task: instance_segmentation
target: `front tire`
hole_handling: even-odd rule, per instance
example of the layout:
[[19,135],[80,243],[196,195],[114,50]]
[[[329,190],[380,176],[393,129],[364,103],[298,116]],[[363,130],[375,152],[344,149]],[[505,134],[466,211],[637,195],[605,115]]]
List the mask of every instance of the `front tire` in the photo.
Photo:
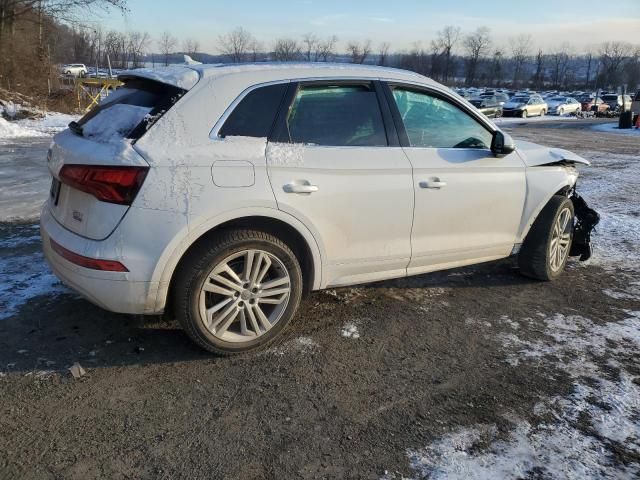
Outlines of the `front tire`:
[[525,119],[528,117],[528,112],[525,110],[523,110],[521,116],[524,120]]
[[213,241],[195,248],[180,266],[177,274],[174,292],[175,310],[176,316],[189,337],[202,348],[218,355],[232,355],[258,349],[271,343],[293,318],[300,303],[303,289],[303,277],[298,259],[288,246],[277,238],[265,232],[241,229],[223,232]]
[[573,230],[574,208],[571,200],[563,196],[555,195],[543,209],[532,226],[523,244],[518,256],[518,262],[521,274],[532,278],[545,281],[554,280],[560,276],[565,268],[571,247],[573,236]]

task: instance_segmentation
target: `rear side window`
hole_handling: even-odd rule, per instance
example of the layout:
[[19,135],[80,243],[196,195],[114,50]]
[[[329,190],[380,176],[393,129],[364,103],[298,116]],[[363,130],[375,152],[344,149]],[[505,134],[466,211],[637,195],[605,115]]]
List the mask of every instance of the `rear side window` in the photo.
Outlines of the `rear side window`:
[[387,146],[387,140],[381,113],[375,90],[368,85],[318,85],[314,86],[301,86],[295,96],[287,118],[287,125],[292,142],[326,146]]
[[230,115],[218,133],[220,137],[233,136],[262,137],[268,137],[272,127],[284,94],[287,88],[287,84],[275,84],[277,85],[264,86],[251,91],[243,98]]
[[85,115],[77,122],[72,122],[69,126],[72,131],[87,138],[103,143],[108,143],[121,140],[124,138],[137,140],[187,91],[176,87],[145,79],[132,79],[103,99],[99,104]]

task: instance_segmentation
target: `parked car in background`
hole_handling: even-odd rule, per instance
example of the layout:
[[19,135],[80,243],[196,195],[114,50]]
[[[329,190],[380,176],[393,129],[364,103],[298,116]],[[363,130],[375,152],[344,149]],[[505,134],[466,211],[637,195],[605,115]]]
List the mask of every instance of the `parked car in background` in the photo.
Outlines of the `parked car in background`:
[[87,67],[83,64],[66,64],[61,67],[61,72],[65,75],[69,76],[82,77],[86,76],[87,72]]
[[502,107],[496,97],[497,96],[483,96],[471,99],[468,101],[482,113],[486,116],[490,118],[498,118],[502,116]]
[[624,110],[629,111],[631,107],[632,100],[630,95],[605,94],[601,97],[603,101],[609,105],[609,111],[623,111],[623,101],[624,103]]
[[302,298],[311,291],[401,277],[516,256],[522,274],[541,280],[558,280],[570,255],[588,259],[590,225],[585,232],[584,206],[575,192],[578,165],[590,162],[567,150],[514,141],[465,101],[440,84],[413,72],[358,65],[264,63],[238,66],[202,65],[174,66],[166,71],[135,69],[118,76],[125,86],[55,137],[46,158],[53,182],[40,218],[43,251],[53,271],[61,280],[104,309],[131,314],[158,314],[169,308],[195,343],[212,352],[225,355],[244,352],[267,345],[279,335],[295,315]]
[[535,94],[533,95],[516,95],[503,105],[503,116],[519,116],[523,118],[526,118],[530,116],[544,116],[548,111],[548,105],[542,98],[540,95]]
[[506,102],[508,102],[510,97],[506,93],[500,92],[496,92],[490,93],[487,92],[480,94],[479,98],[486,98],[484,97],[491,98],[495,98],[495,99],[499,105],[503,106]]
[[547,100],[547,102],[549,109],[548,113],[556,115],[562,115],[571,113],[575,113],[581,111],[581,104],[575,99],[571,97],[561,96],[553,96]]
[[596,98],[586,97],[581,100],[581,107],[582,111],[589,111],[597,113],[603,113],[607,112],[610,108],[609,104],[605,103],[600,97]]

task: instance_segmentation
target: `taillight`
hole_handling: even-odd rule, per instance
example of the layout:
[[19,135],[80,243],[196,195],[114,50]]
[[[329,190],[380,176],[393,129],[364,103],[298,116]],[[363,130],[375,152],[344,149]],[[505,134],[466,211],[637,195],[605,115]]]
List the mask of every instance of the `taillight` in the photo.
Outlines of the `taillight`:
[[64,165],[59,174],[61,182],[67,185],[92,195],[101,201],[124,205],[131,205],[144,180],[149,167],[123,166],[114,167],[108,166],[74,165]]

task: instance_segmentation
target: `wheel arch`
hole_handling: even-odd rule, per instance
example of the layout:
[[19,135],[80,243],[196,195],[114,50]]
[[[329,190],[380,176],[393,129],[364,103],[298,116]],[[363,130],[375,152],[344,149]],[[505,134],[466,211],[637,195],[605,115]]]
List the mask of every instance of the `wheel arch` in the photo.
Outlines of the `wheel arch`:
[[154,310],[159,313],[165,309],[169,300],[173,280],[178,267],[193,249],[222,231],[238,228],[247,228],[259,230],[272,234],[283,240],[294,252],[298,258],[303,272],[304,286],[304,294],[320,288],[322,273],[322,258],[321,249],[315,238],[307,228],[295,218],[278,210],[270,209],[261,209],[243,211],[234,215],[228,214],[221,218],[204,222],[196,228],[191,228],[171,251],[164,255],[165,259],[156,269],[154,277],[159,276]]
[[[548,189],[543,193],[538,192],[529,185],[522,222],[520,226],[518,238],[518,243],[522,243],[528,234],[533,224],[543,209],[555,195],[567,196],[575,184],[576,177],[570,176],[565,174],[561,180],[556,182],[553,187]],[[533,167],[533,169],[539,169],[542,173],[544,169],[537,167]],[[530,184],[530,178],[526,179]]]

